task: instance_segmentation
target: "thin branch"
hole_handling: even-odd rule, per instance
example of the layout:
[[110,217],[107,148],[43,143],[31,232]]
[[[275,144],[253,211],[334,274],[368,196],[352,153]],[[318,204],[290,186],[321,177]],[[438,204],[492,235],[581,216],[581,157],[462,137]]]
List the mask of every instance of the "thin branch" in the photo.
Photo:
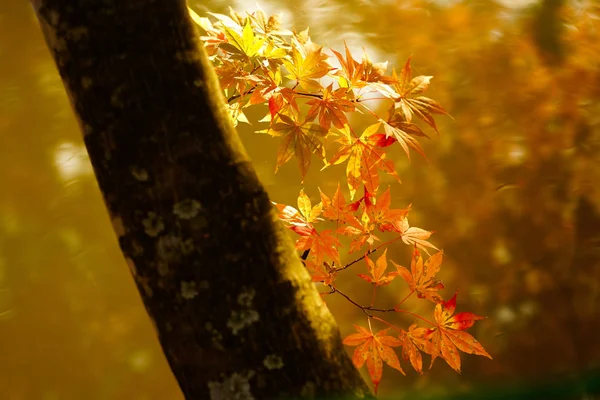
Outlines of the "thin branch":
[[320,94],[307,93],[301,92],[296,92],[297,96],[298,95],[304,96],[317,98],[322,99],[324,95]]
[[372,306],[363,306],[351,299],[348,295],[336,288],[332,285],[326,285],[331,289],[331,293],[338,293],[347,300],[366,314],[370,318],[374,317],[367,311],[380,312],[394,312],[398,311],[393,308],[388,309],[376,308]]
[[358,262],[364,259],[365,257],[370,255],[374,253],[384,246],[388,245],[402,238],[402,235],[399,236],[389,241],[383,243],[377,246],[376,248],[368,250],[364,255],[349,263],[335,270],[336,272],[344,270],[348,268]]
[[357,303],[353,300],[347,295],[336,288],[332,285],[328,285],[330,289],[334,292],[336,292],[339,294],[351,303],[360,309],[370,318],[374,317],[366,311],[365,307],[364,307]]
[[376,249],[368,250],[364,255],[349,263],[341,267],[336,269],[336,272],[344,270],[357,263],[362,260],[367,256],[377,251],[377,247]]
[[251,94],[255,89],[254,87],[244,94],[242,94],[234,95],[227,99],[227,102],[230,103],[235,100],[243,96]]

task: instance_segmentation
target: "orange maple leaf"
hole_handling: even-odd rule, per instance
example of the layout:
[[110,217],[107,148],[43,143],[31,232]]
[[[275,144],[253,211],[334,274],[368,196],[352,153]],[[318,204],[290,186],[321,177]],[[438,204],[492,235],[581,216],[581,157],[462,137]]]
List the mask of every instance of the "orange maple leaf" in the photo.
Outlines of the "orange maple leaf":
[[353,86],[362,87],[358,84],[362,76],[362,64],[354,60],[348,48],[346,43],[344,41],[345,53],[345,57],[338,52],[332,49],[331,50],[335,56],[338,60],[341,66],[341,70],[338,70],[333,74],[342,77],[345,81],[338,80],[341,86],[350,88]]
[[365,207],[371,223],[376,224],[380,231],[384,232],[393,231],[398,231],[397,227],[401,226],[401,222],[403,221],[410,210],[410,206],[405,209],[390,209],[391,201],[391,196],[390,187],[388,186],[387,190],[384,192],[374,201],[374,195],[365,190],[366,192],[364,198]]
[[331,267],[329,263],[325,262],[318,264],[312,260],[306,260],[305,265],[311,276],[313,282],[321,282],[326,285],[332,285],[336,277],[337,273],[336,269]]
[[312,153],[317,153],[323,160],[325,156],[325,151],[321,141],[327,132],[323,128],[316,124],[311,124],[308,120],[300,121],[294,117],[279,113],[277,122],[273,124],[267,132],[274,136],[284,136],[281,141],[277,156],[276,170],[291,159],[295,155],[298,160],[302,178],[304,178],[309,168],[311,161]]
[[332,123],[335,128],[341,129],[349,122],[344,112],[355,112],[355,105],[350,101],[346,99],[348,92],[348,88],[339,88],[333,91],[333,85],[331,84],[323,90],[322,98],[315,98],[307,102],[311,107],[307,113],[306,120],[313,120],[318,114],[320,127],[328,131]]
[[389,272],[386,274],[385,272],[387,268],[387,261],[386,259],[387,247],[381,257],[374,263],[369,257],[365,255],[365,260],[367,264],[370,275],[361,274],[357,275],[368,282],[373,284],[377,286],[384,286],[389,284],[395,277],[400,274],[397,272]]
[[394,69],[393,73],[393,77],[395,81],[394,88],[398,96],[394,98],[395,104],[395,109],[400,111],[406,122],[411,122],[413,114],[421,119],[437,131],[437,127],[432,114],[442,114],[449,115],[438,103],[431,99],[423,96],[413,97],[423,92],[428,88],[432,76],[418,76],[412,79],[412,72],[410,64],[411,59],[409,58],[402,69],[399,78]]
[[369,83],[380,82],[378,83],[389,84],[395,81],[393,77],[387,76],[385,74],[387,67],[387,61],[385,62],[373,63],[365,52],[363,56],[361,65],[362,67],[362,75],[361,79],[365,82],[365,87]]
[[418,141],[407,132],[402,129],[398,126],[392,126],[390,123],[380,119],[380,122],[383,124],[385,133],[387,138],[393,137],[400,144],[407,156],[410,161],[410,154],[409,147],[416,151],[421,155],[426,158],[424,151],[422,147]]
[[363,55],[362,62],[357,62],[352,56],[348,48],[346,43],[344,43],[345,51],[345,57],[335,50],[331,50],[338,60],[342,68],[333,74],[343,78],[343,80],[338,80],[340,87],[353,87],[362,88],[372,83],[382,83],[387,84],[395,82],[393,78],[385,75],[387,67],[387,62],[379,63],[373,63],[369,58],[366,53]]
[[284,222],[289,225],[289,228],[301,236],[309,236],[313,234],[314,229],[313,222],[323,221],[323,219],[318,217],[321,213],[322,207],[322,202],[313,207],[309,198],[302,189],[299,194],[297,201],[298,205],[298,209],[287,205],[273,202],[279,213],[278,217]]
[[359,186],[364,185],[369,193],[376,193],[379,186],[379,170],[382,170],[393,176],[399,181],[393,162],[386,160],[386,153],[377,147],[375,143],[371,141],[370,137],[376,133],[380,126],[379,122],[366,128],[360,138],[353,137],[350,132],[345,129],[339,141],[342,145],[328,162],[328,165],[335,165],[347,161],[346,173],[348,185],[352,200]]
[[295,79],[303,90],[312,91],[318,91],[322,86],[315,80],[325,76],[332,68],[327,61],[328,56],[322,53],[322,47],[311,46],[305,45],[303,46],[296,42],[293,42],[292,47],[291,58],[283,61],[285,66],[289,73],[287,77],[291,79]]
[[390,328],[379,331],[375,334],[371,331],[355,324],[354,326],[358,333],[348,335],[343,341],[344,344],[350,346],[357,346],[352,357],[353,364],[360,369],[366,363],[371,380],[375,387],[376,392],[383,373],[383,362],[404,374],[397,355],[391,347],[397,347],[402,345],[401,340],[394,336],[386,335]]
[[332,198],[330,198],[326,195],[319,189],[322,202],[323,206],[323,216],[333,221],[337,221],[344,222],[351,214],[348,213],[352,211],[346,203],[346,201],[343,195],[340,190],[340,186],[339,182],[337,188]]
[[437,357],[443,358],[455,371],[460,372],[461,366],[460,356],[458,350],[468,353],[492,358],[478,341],[465,331],[463,331],[474,325],[475,322],[486,318],[469,312],[462,312],[453,316],[456,306],[456,297],[457,293],[448,302],[437,303],[434,313],[434,318],[437,326],[427,334],[436,350],[432,355],[431,366]]
[[338,248],[342,246],[338,239],[333,234],[331,230],[324,230],[320,232],[313,228],[309,235],[300,237],[296,242],[296,250],[301,251],[310,250],[310,254],[317,264],[322,264],[326,259],[334,262],[339,265],[340,263],[340,258]]
[[348,225],[339,229],[339,232],[347,236],[355,236],[350,245],[349,253],[359,250],[367,243],[372,246],[375,241],[381,240],[375,235],[373,233],[375,225],[371,223],[366,211],[365,209],[360,220],[356,217],[352,215],[347,218]]
[[412,291],[416,291],[418,297],[427,299],[438,304],[444,300],[442,298],[437,291],[444,288],[444,284],[436,276],[439,271],[443,257],[443,251],[439,251],[433,255],[424,263],[421,255],[416,246],[415,247],[413,253],[411,264],[411,271],[404,267],[392,262],[403,279],[408,283],[409,287]]
[[430,328],[418,327],[414,324],[410,326],[408,331],[403,331],[399,338],[402,342],[402,352],[404,360],[409,360],[414,369],[419,373],[422,374],[422,358],[421,351],[431,355],[437,352],[431,341],[425,338],[430,331]]

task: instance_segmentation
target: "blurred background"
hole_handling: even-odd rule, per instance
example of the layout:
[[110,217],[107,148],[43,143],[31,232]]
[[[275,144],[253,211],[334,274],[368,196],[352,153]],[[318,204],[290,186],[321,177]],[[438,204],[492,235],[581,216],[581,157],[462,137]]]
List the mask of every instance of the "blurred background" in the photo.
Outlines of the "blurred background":
[[[398,148],[392,155],[403,184],[391,186],[396,209],[412,203],[411,224],[436,232],[431,241],[447,253],[441,273],[447,299],[459,288],[458,310],[489,316],[470,331],[495,359],[463,355],[463,374],[457,374],[440,359],[421,377],[404,364],[406,377],[386,367],[379,391],[385,399],[585,399],[600,398],[600,5],[592,0],[495,0],[448,1],[394,0],[284,0],[258,3],[268,13],[280,12],[284,23],[301,30],[308,26],[314,42],[339,50],[345,40],[358,60],[364,48],[373,61],[386,61],[400,68],[411,54],[414,75],[434,75],[428,95],[441,103],[455,118],[437,117],[440,136],[424,143],[429,162],[415,156],[410,164]],[[118,249],[74,116],[29,4],[22,0],[0,1],[0,399],[182,399]],[[301,187],[318,202],[318,187],[331,194],[344,175],[344,166],[319,173],[316,161],[303,186],[294,161],[273,175],[277,141],[241,123],[239,131],[272,200],[293,205]],[[344,335],[352,332],[352,323],[365,323],[362,313],[342,298],[326,297]],[[353,276],[339,284],[359,300],[370,297],[370,287]],[[255,1],[211,1],[210,11],[225,12],[229,4],[238,11],[253,10]],[[410,264],[410,247],[400,245],[389,248],[388,257],[403,265]],[[377,295],[382,305],[397,301],[398,293],[391,289]],[[194,0],[190,4],[201,15],[210,9]]]

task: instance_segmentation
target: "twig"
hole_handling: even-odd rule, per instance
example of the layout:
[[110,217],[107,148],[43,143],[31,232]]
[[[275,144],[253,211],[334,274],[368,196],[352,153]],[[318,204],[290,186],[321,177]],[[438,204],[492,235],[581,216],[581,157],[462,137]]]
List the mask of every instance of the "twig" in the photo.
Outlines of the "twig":
[[399,236],[389,241],[383,243],[377,246],[376,248],[368,250],[364,255],[351,262],[347,264],[342,267],[336,269],[335,271],[341,271],[346,269],[358,262],[362,260],[367,256],[374,253],[384,246],[388,245],[402,238],[402,235]]
[[351,299],[348,295],[336,288],[332,285],[326,285],[331,289],[331,293],[337,293],[339,294],[366,314],[370,319],[374,316],[367,311],[380,312],[395,312],[396,310],[392,308],[388,309],[376,308],[372,306],[363,306]]
[[255,89],[254,87],[247,92],[243,94],[234,95],[227,99],[227,102],[230,103],[235,100],[243,96],[251,94]]
[[372,318],[372,315],[367,312],[364,307],[357,303],[353,300],[347,295],[336,288],[332,285],[328,285],[332,292],[336,292],[339,294],[351,303],[360,309],[370,318]]
[[373,253],[375,253],[378,249],[378,248],[367,251],[363,256],[362,256],[351,262],[341,267],[336,269],[336,272],[339,271],[345,270],[346,269],[358,262],[362,260],[367,256]]

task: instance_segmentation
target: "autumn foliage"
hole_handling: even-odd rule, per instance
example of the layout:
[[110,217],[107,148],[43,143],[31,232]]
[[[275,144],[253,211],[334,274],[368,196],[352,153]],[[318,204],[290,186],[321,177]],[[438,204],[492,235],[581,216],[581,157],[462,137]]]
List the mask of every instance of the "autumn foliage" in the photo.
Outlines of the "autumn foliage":
[[[262,132],[279,139],[276,170],[295,157],[303,180],[315,157],[322,169],[344,163],[349,199],[345,197],[339,184],[334,194],[320,193],[320,202],[313,205],[309,196],[301,190],[296,205],[275,204],[280,218],[296,235],[296,247],[313,279],[330,289],[324,294],[338,294],[363,311],[367,326],[355,326],[356,332],[346,337],[343,344],[355,347],[352,360],[358,369],[365,365],[376,390],[382,376],[384,363],[402,373],[399,354],[420,374],[423,368],[422,354],[430,355],[432,364],[438,356],[459,373],[461,365],[459,351],[492,358],[466,330],[483,317],[467,312],[455,313],[456,294],[446,302],[439,291],[445,287],[437,275],[443,262],[443,252],[429,242],[432,232],[409,225],[410,205],[399,208],[393,207],[390,188],[380,189],[380,173],[385,172],[400,181],[388,151],[393,146],[400,146],[410,160],[411,150],[425,156],[417,139],[428,136],[416,122],[420,121],[437,133],[434,114],[447,114],[439,103],[423,95],[430,85],[431,76],[413,76],[410,58],[401,69],[388,72],[387,63],[373,63],[365,53],[358,62],[346,46],[342,52],[326,49],[313,43],[306,30],[298,33],[281,28],[276,16],[267,16],[261,10],[243,15],[231,10],[230,15],[210,14],[211,19],[190,12],[202,31],[202,40],[218,75],[233,123],[248,122],[244,112],[248,106],[263,105],[266,128]],[[349,269],[366,271],[357,275],[373,288],[373,299],[370,305],[361,305],[337,286],[336,279],[341,273]],[[376,288],[389,285],[395,280],[404,281],[405,291],[396,304],[383,308],[374,307]],[[409,269],[387,258],[387,246],[401,242],[414,248]],[[432,304],[434,318],[430,319],[403,308],[404,302],[412,296]],[[422,326],[399,327],[383,318],[387,313],[404,313],[415,317]],[[350,124],[353,112],[371,117],[371,123],[364,128]],[[356,255],[351,262],[342,263],[341,249]],[[381,113],[381,103],[386,104],[386,109]]]

